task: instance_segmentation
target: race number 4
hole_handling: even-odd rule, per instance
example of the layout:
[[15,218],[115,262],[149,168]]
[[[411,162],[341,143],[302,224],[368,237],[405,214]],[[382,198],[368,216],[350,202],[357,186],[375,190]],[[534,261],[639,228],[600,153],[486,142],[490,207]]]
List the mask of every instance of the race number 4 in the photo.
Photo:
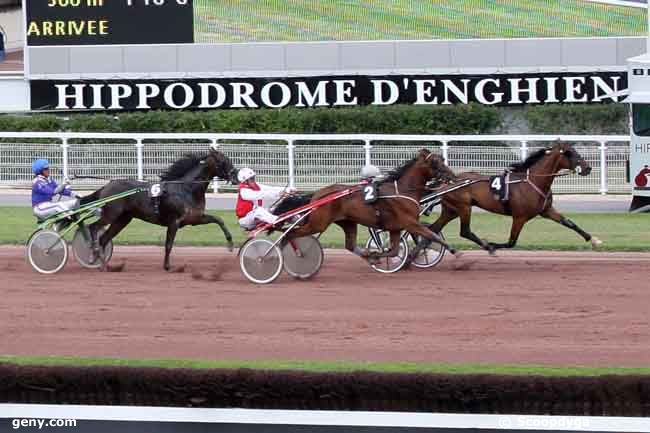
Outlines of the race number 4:
[[491,188],[496,191],[500,191],[502,187],[501,178],[502,177],[495,177],[491,184]]

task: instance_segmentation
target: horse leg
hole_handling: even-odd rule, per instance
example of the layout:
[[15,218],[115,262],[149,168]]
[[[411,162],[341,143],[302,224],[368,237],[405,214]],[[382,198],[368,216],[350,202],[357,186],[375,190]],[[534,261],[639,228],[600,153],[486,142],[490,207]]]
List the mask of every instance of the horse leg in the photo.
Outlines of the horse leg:
[[101,225],[91,230],[93,238],[93,250],[95,257],[93,261],[98,259],[102,260],[102,270],[106,270],[107,263],[105,263],[103,257],[100,253],[101,250],[128,225],[131,221],[133,217],[125,215],[121,217],[111,224],[98,240],[96,239],[97,231]]
[[170,269],[170,255],[173,245],[177,231],[179,226],[177,221],[172,221],[167,227],[167,231],[165,245],[164,270],[169,271]]
[[461,253],[454,248],[439,236],[424,225],[421,224],[416,220],[405,226],[404,229],[415,238],[419,238],[419,241],[413,251],[409,254],[409,258],[406,263],[410,263],[419,254],[421,250],[425,248],[432,242],[436,242],[448,249],[452,254],[458,258],[461,256]]
[[587,242],[591,241],[592,247],[599,247],[603,242],[599,239],[586,232],[579,227],[572,221],[564,216],[553,207],[552,206],[547,209],[541,214],[543,218],[549,219],[558,223],[565,227],[569,228],[577,233]]
[[469,240],[470,240],[489,252],[490,255],[495,255],[495,248],[491,244],[480,238],[476,234],[472,232],[470,224],[471,222],[471,207],[466,207],[459,213],[460,221],[460,236]]
[[[222,231],[225,236],[228,243],[228,250],[232,253],[234,246],[232,236],[230,232],[226,226],[222,218],[215,216],[207,214],[203,214],[196,220],[192,221],[190,225],[195,226],[199,225],[212,224],[218,224]],[[184,224],[179,227],[183,228]]]
[[369,255],[369,251],[365,249],[359,248],[357,244],[357,232],[358,228],[356,223],[349,221],[339,221],[335,223],[341,227],[344,232],[345,236],[345,248],[349,251],[358,256],[362,258],[367,259]]
[[492,248],[496,249],[509,248],[513,248],[516,244],[521,231],[526,222],[530,219],[526,217],[513,217],[513,222],[511,227],[511,231],[509,241],[506,243],[494,243],[490,242],[489,244]]
[[458,213],[451,208],[443,204],[442,206],[441,213],[438,219],[428,226],[431,231],[435,233],[440,233],[442,230],[449,222],[458,217]]

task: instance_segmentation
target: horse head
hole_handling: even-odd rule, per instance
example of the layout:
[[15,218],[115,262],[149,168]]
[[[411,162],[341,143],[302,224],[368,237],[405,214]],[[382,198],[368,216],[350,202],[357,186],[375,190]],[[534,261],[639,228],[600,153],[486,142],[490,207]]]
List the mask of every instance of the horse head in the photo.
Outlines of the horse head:
[[450,168],[445,163],[444,159],[440,156],[426,149],[421,149],[418,154],[417,163],[425,172],[425,176],[429,179],[439,180],[446,183],[456,180],[456,176]]
[[547,151],[548,154],[558,152],[560,159],[559,169],[567,169],[575,172],[582,176],[588,176],[591,172],[592,168],[589,164],[572,145],[566,142],[558,141],[554,146]]
[[237,171],[228,157],[223,153],[211,146],[210,151],[201,162],[206,166],[209,176],[218,178],[229,182],[236,185],[238,183],[237,178]]

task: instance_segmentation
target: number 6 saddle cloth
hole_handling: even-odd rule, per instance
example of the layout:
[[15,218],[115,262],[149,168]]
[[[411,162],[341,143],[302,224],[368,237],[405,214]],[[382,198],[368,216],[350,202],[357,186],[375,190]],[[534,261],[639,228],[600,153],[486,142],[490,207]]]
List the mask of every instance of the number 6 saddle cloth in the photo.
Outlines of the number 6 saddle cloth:
[[489,182],[490,190],[494,197],[502,203],[507,203],[509,199],[510,172],[507,171],[499,175],[492,176],[489,178]]

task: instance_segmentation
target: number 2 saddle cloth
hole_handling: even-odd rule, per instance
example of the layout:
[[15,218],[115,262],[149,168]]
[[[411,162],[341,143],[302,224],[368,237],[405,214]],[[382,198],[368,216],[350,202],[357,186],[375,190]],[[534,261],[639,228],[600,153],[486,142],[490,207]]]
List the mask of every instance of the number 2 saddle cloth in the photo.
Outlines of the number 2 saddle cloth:
[[507,203],[509,199],[510,172],[507,171],[498,175],[492,176],[489,179],[490,190],[494,197],[502,203]]

